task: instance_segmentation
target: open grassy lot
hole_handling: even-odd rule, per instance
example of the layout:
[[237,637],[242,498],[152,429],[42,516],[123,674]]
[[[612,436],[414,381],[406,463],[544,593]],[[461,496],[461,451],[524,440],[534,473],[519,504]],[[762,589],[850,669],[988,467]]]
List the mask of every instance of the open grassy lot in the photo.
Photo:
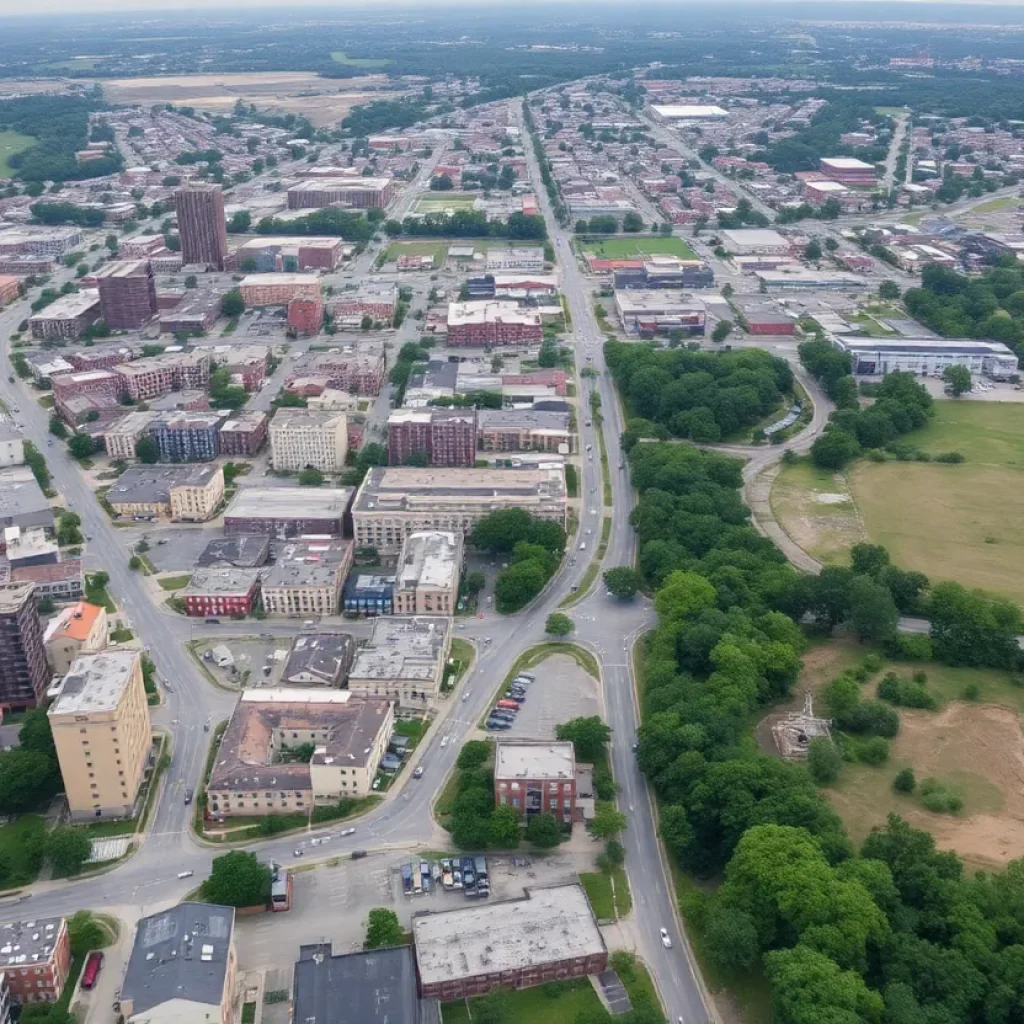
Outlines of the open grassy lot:
[[13,131],[0,131],[0,177],[10,177],[13,171],[8,162],[8,158],[31,147],[36,141],[34,137],[17,133]]
[[[601,1011],[600,1000],[587,979],[576,979],[571,981],[555,982],[518,991],[512,991],[507,994],[507,1014],[503,1017],[504,1024],[566,1024],[575,1020],[582,1013],[595,1014]],[[466,1001],[443,1004],[443,1018],[446,1024],[467,1024],[473,1019]],[[475,1006],[480,1000],[470,1000],[469,1007]]]
[[610,259],[621,259],[638,258],[644,255],[673,255],[685,259],[696,259],[696,253],[683,239],[673,236],[638,236],[632,237],[597,238],[591,237],[575,239],[576,248],[587,253],[593,253],[599,257]]
[[393,63],[393,60],[386,58],[353,58],[349,57],[342,51],[336,51],[331,53],[332,60],[342,65],[365,68],[379,68],[387,66]]
[[45,820],[39,815],[26,814],[19,817],[8,824],[0,827],[0,856],[10,867],[9,872],[3,883],[3,888],[12,888],[33,883],[38,873],[37,853],[41,850],[46,830]]
[[389,244],[385,253],[385,262],[394,262],[401,256],[432,256],[435,262],[435,266],[440,267],[446,258],[449,244],[447,241],[435,241],[399,242],[393,242]]
[[433,213],[442,212],[448,209],[472,208],[477,198],[475,194],[450,191],[444,192],[427,192],[416,204],[416,213]]
[[794,464],[783,466],[773,482],[770,497],[772,512],[784,531],[801,547],[823,564],[847,564],[849,548],[855,543],[866,539],[846,474],[817,468],[806,459]]
[[972,207],[969,213],[976,214],[980,214],[1002,211],[1019,208],[1022,204],[1022,200],[1017,197],[1001,197]]

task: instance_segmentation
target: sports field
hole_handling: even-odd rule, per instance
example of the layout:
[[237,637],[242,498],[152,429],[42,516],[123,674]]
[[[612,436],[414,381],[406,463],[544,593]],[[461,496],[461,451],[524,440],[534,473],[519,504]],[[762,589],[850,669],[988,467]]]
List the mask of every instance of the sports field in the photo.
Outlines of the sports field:
[[332,60],[343,65],[364,68],[380,68],[392,64],[393,60],[385,58],[353,58],[349,57],[342,51],[336,51],[331,53]]
[[412,242],[393,242],[389,244],[385,254],[385,262],[393,262],[403,255],[416,256],[433,256],[436,267],[440,267],[446,258],[449,244],[447,241],[427,240]]
[[585,238],[576,237],[575,243],[578,250],[587,253],[592,253],[600,258],[613,259],[627,259],[653,255],[671,255],[686,259],[697,259],[696,253],[685,241],[674,236],[637,236],[639,237]]
[[11,131],[2,131],[0,135],[0,177],[8,177],[12,175],[13,170],[8,163],[8,158],[31,147],[36,141],[34,137],[24,135]]
[[476,196],[470,193],[448,192],[427,192],[416,204],[416,213],[432,213],[443,212],[449,209],[471,209],[476,200]]
[[996,592],[1024,603],[1024,517],[1020,513],[1020,497],[1024,483],[1024,404],[963,401],[939,401],[933,421],[925,428],[905,439],[931,453],[959,450],[967,460],[961,465],[926,463],[858,463],[849,476],[851,489],[866,535],[889,549],[895,561],[904,567],[920,570],[936,580],[950,580]]

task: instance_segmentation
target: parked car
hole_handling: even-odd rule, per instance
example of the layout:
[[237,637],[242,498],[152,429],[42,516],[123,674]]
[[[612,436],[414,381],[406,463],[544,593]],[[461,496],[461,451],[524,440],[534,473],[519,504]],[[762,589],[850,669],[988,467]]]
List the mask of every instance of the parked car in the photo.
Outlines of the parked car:
[[184,797],[184,802],[187,806],[192,803],[194,795],[193,789],[189,788],[185,790]]
[[82,972],[81,985],[83,989],[90,990],[94,987],[103,962],[103,953],[100,951],[93,951],[88,958]]

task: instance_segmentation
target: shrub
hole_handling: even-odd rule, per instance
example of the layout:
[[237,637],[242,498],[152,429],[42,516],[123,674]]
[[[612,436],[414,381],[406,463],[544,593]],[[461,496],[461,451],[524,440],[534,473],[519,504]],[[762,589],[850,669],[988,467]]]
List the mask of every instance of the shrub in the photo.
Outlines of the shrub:
[[842,730],[865,735],[876,735],[889,738],[896,736],[899,730],[899,716],[893,709],[878,701],[863,701],[851,713],[837,722]]
[[874,766],[878,766],[888,761],[890,749],[888,740],[879,736],[874,736],[860,743],[857,751],[858,759],[863,763]]
[[973,702],[978,700],[980,696],[980,687],[975,681],[965,686],[962,692],[962,697],[964,700]]
[[808,767],[812,777],[817,784],[822,785],[833,783],[838,779],[842,763],[842,758],[836,746],[829,740],[825,738],[816,738],[810,742],[808,749]]
[[908,767],[900,770],[894,778],[892,785],[893,789],[897,792],[904,793],[912,793],[916,786],[916,781],[913,769]]
[[883,652],[890,657],[908,660],[927,661],[933,658],[931,637],[925,634],[902,634],[896,633],[886,639],[883,645]]
[[[901,678],[894,673],[888,673],[878,685],[877,694],[879,698],[900,706],[918,709],[933,710],[938,706],[938,701],[925,687],[922,682],[911,682]],[[923,676],[923,673],[915,673],[915,677],[919,675]]]
[[964,455],[957,451],[940,453],[936,455],[934,461],[941,463],[956,464],[963,463],[965,459]]
[[872,653],[865,656],[862,663],[862,667],[866,673],[871,674],[877,673],[883,667],[883,660],[879,654]]
[[920,791],[923,803],[926,808],[934,813],[944,813],[955,814],[960,812],[963,807],[963,800],[959,793],[943,784],[934,778],[927,778],[921,784]]
[[912,677],[914,682],[921,685],[925,685],[927,682],[927,674],[922,670],[916,670]]

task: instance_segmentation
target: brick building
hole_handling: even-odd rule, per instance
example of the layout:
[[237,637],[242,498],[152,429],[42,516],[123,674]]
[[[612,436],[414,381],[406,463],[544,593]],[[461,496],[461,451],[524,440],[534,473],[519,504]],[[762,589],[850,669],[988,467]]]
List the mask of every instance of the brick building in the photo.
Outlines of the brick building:
[[210,289],[189,290],[173,309],[161,315],[159,321],[161,333],[174,333],[183,332],[192,334],[210,330],[220,315],[222,291]]
[[118,374],[105,370],[88,371],[58,374],[51,378],[53,390],[54,407],[63,420],[73,426],[77,422],[66,407],[68,400],[85,396],[96,399],[100,407],[116,407],[119,403],[119,398],[122,388]]
[[139,328],[148,322],[157,312],[155,281],[150,263],[144,260],[111,262],[103,265],[93,275],[99,291],[102,318],[111,330],[130,330]]
[[876,172],[874,166],[858,159],[850,158],[821,158],[819,162],[819,171],[830,179],[845,185],[854,186],[873,186],[877,183]]
[[219,427],[224,415],[217,412],[202,413],[174,412],[159,415],[149,424],[148,433],[159,445],[161,462],[182,462],[209,461],[219,454]]
[[274,274],[248,275],[239,283],[239,290],[247,307],[258,307],[274,305],[286,305],[294,298],[321,299],[320,279],[314,274],[286,273],[272,273]]
[[448,345],[482,346],[519,345],[540,344],[543,334],[540,314],[535,310],[521,309],[516,302],[483,300],[449,304],[447,317]]
[[173,391],[192,390],[204,390],[209,386],[210,358],[206,352],[198,350],[189,352],[166,353],[136,360],[132,363],[116,365],[115,371],[120,379],[121,389],[136,401],[145,401]]
[[86,289],[79,292],[61,296],[51,304],[29,318],[29,326],[34,338],[41,339],[77,339],[87,327],[97,320],[100,314],[100,300],[98,290]]
[[478,414],[478,442],[480,450],[489,452],[512,451],[541,451],[559,453],[562,446],[566,445],[566,453],[572,452],[575,446],[575,436],[570,429],[570,418],[568,413],[537,411],[530,409],[504,409],[500,410],[481,410]]
[[282,539],[304,535],[318,535],[342,536],[343,522],[355,493],[352,488],[259,487],[242,485],[224,513],[224,527],[226,536],[235,537],[246,534],[265,535]]
[[267,436],[268,418],[264,412],[254,410],[238,412],[221,424],[219,437],[220,455],[227,457],[241,456],[246,457],[254,456],[260,450]]
[[347,177],[306,180],[290,187],[287,192],[288,206],[290,210],[318,208],[335,205],[342,205],[360,209],[386,207],[395,195],[395,184],[392,178]]
[[254,568],[219,567],[215,568],[203,568],[195,570],[188,585],[181,593],[188,615],[196,617],[227,615],[248,615],[252,610],[259,591],[260,571]]
[[303,335],[314,335],[319,333],[323,321],[324,311],[324,302],[319,298],[295,297],[288,303],[287,312],[288,327]]
[[477,425],[477,412],[473,409],[455,409],[436,407],[394,410],[388,418],[388,453],[389,465],[404,465],[415,455],[425,455],[428,466],[473,467],[476,459]]
[[36,1002],[55,1002],[61,998],[70,970],[71,960],[70,943],[66,920],[61,917],[49,918],[37,918],[31,921],[0,925],[0,945],[19,949],[17,957],[8,956],[3,968],[3,975],[13,1001],[24,1005]]
[[236,269],[246,273],[259,272],[300,272],[310,270],[334,270],[342,259],[345,243],[341,237],[328,237],[318,238],[301,236],[279,237],[269,238],[256,238],[246,241],[237,248],[230,258],[231,269]]
[[566,741],[540,741],[517,740],[498,742],[495,755],[494,786],[495,805],[509,806],[516,810],[524,822],[533,814],[550,813],[567,825],[576,819],[576,768],[573,743]]
[[378,395],[383,384],[386,364],[383,349],[374,347],[352,352],[319,354],[302,369],[302,376],[324,377],[324,386],[359,395]]
[[18,277],[11,275],[0,276],[0,307],[16,299],[19,295],[19,281]]
[[174,192],[178,228],[181,244],[181,257],[184,265],[197,264],[222,270],[227,256],[227,239],[223,194],[219,185],[189,184]]
[[329,310],[338,322],[360,323],[364,316],[370,316],[372,320],[390,324],[394,317],[398,301],[398,289],[394,286],[379,288],[365,288],[356,293],[332,298],[329,303]]
[[28,582],[0,584],[0,705],[9,709],[34,707],[42,697],[49,682],[50,675],[46,659],[42,628],[34,585]]

